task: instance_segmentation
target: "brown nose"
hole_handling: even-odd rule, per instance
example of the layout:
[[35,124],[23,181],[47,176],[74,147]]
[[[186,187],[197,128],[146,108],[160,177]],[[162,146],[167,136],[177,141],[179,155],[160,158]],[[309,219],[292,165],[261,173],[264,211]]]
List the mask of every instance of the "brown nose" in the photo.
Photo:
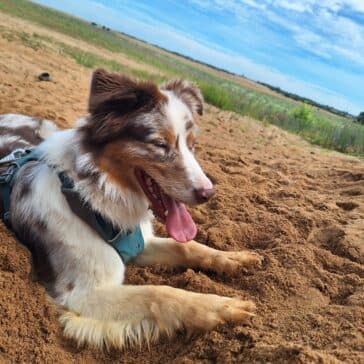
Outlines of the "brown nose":
[[214,195],[215,191],[213,188],[209,189],[205,189],[201,188],[202,189],[196,189],[194,190],[195,196],[197,203],[202,203],[206,202]]

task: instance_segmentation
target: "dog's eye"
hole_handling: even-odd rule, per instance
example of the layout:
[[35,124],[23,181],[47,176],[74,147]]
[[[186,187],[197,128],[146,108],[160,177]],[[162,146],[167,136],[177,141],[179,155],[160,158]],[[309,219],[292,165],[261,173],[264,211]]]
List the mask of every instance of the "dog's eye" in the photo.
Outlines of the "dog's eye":
[[159,148],[166,150],[168,149],[168,145],[165,141],[161,140],[156,140],[152,142],[153,145]]

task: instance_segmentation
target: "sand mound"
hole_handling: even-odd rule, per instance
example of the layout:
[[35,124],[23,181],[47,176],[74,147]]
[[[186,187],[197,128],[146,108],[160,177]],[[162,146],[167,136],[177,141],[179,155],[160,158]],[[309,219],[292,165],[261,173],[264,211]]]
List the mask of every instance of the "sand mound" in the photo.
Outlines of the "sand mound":
[[[194,291],[246,297],[255,300],[259,313],[249,326],[225,325],[211,332],[188,340],[180,333],[172,342],[162,341],[150,349],[104,353],[88,348],[79,348],[62,338],[55,308],[46,298],[43,288],[33,280],[29,253],[4,227],[0,225],[0,322],[0,356],[3,362],[58,362],[193,363],[251,363],[256,362],[309,363],[363,362],[364,274],[363,260],[364,238],[364,164],[360,160],[315,148],[273,127],[265,127],[255,121],[209,107],[201,123],[202,134],[197,151],[198,156],[217,188],[217,196],[210,202],[193,210],[192,214],[199,227],[198,241],[223,250],[254,249],[265,257],[264,268],[255,272],[243,272],[236,278],[219,277],[211,273],[180,269],[169,272],[163,267],[147,268],[129,267],[127,281],[134,284],[166,284]],[[48,50],[34,50],[0,38],[0,113],[20,112],[56,120],[59,125],[66,126],[85,111],[90,72]],[[37,82],[36,77],[43,69],[51,72],[54,82]]]

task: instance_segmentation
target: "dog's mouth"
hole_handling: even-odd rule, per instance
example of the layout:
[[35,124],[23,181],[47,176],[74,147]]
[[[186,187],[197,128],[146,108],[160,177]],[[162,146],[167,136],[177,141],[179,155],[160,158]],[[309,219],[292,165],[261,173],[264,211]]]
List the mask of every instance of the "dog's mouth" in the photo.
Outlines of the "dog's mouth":
[[140,185],[150,202],[150,206],[156,217],[164,223],[169,236],[179,242],[186,242],[195,238],[197,231],[196,225],[195,224],[185,205],[165,193],[155,180],[144,171],[140,169],[136,169],[135,174]]

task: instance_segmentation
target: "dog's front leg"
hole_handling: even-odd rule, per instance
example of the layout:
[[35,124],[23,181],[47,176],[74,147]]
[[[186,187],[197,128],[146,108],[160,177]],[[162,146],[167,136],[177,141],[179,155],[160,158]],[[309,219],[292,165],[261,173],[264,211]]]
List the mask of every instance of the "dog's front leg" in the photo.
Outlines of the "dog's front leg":
[[157,264],[162,264],[171,267],[187,267],[205,270],[211,270],[220,273],[233,274],[239,271],[241,267],[258,266],[262,263],[262,257],[254,252],[246,251],[221,251],[214,249],[193,241],[186,243],[181,243],[169,238],[164,238],[152,237],[146,243],[145,250],[136,258],[135,263],[142,266]]
[[211,329],[224,322],[236,322],[243,321],[252,316],[255,306],[253,302],[239,299],[220,296],[212,294],[201,294],[165,286],[119,286],[100,287],[80,297],[73,308],[76,313],[70,312],[65,313],[61,318],[66,336],[75,339],[79,344],[88,343],[99,347],[104,345],[122,348],[131,345],[140,345],[155,341],[162,335],[172,336],[177,330],[186,329],[188,333],[192,333]]

